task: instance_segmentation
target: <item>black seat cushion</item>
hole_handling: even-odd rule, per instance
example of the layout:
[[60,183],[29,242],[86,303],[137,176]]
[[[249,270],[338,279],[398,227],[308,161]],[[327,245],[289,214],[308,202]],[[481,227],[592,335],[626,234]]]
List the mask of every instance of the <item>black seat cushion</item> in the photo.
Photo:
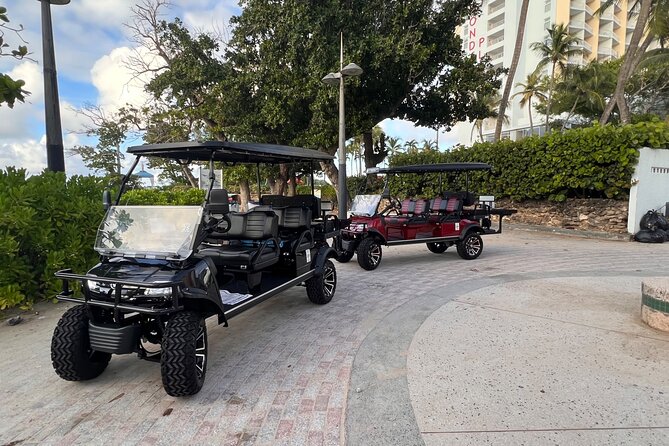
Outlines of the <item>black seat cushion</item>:
[[260,246],[248,245],[240,242],[222,246],[218,248],[213,247],[201,249],[199,253],[211,258],[217,266],[224,266],[251,271],[256,271],[271,266],[279,261],[278,248],[269,244],[261,244]]

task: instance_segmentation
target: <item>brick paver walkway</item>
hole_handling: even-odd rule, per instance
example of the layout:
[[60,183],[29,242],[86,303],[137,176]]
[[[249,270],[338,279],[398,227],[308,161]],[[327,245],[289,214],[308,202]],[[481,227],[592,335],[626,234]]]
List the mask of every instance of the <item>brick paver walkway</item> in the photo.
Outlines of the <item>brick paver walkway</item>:
[[655,245],[575,238],[522,231],[509,231],[499,236],[486,237],[483,257],[473,261],[462,261],[452,249],[441,255],[431,254],[423,244],[384,249],[384,259],[378,271],[364,272],[354,260],[347,264],[337,264],[338,286],[334,300],[326,306],[311,305],[303,288],[297,287],[231,320],[229,329],[209,323],[210,360],[205,384],[198,396],[174,399],[163,392],[158,364],[141,361],[130,355],[115,356],[104,374],[91,382],[73,383],[60,380],[52,370],[49,355],[51,333],[66,305],[39,305],[40,314],[17,326],[0,325],[0,444],[230,444],[263,444],[332,445],[345,443],[345,422],[349,380],[356,352],[368,333],[391,311],[417,297],[456,282],[513,273],[588,271],[656,271],[669,262],[669,244]]

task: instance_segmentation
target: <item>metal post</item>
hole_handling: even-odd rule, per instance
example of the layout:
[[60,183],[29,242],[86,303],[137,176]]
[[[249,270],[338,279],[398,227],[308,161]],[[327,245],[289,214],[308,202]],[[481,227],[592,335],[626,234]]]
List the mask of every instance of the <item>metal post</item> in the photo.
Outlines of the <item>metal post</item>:
[[339,188],[339,200],[340,198],[338,218],[345,219],[347,215],[347,209],[346,164],[345,141],[345,121],[344,88],[344,76],[340,76],[340,83],[339,114],[339,146],[338,150],[339,168],[338,176]]
[[50,3],[48,0],[41,0],[42,32],[43,60],[45,113],[47,157],[47,166],[48,170],[56,172],[64,172],[65,168],[60,111],[54,49]]

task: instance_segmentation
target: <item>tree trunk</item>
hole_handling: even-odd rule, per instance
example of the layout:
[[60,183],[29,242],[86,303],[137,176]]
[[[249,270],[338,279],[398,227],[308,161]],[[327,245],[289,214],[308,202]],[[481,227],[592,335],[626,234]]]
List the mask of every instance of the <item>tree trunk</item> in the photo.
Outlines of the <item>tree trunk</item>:
[[[600,125],[605,125],[609,120],[615,106],[618,105],[621,117],[621,122],[625,123],[629,123],[629,111],[624,96],[624,89],[630,78],[642,53],[639,47],[639,43],[645,31],[645,26],[647,23],[651,12],[652,0],[640,0],[640,7],[635,27],[619,73],[615,90],[613,95],[607,104],[600,119]],[[623,114],[625,114],[626,121],[623,120]]]
[[196,188],[199,186],[197,180],[192,173],[189,167],[180,163],[179,164],[180,166],[184,175],[188,181],[191,186],[191,187]]
[[375,167],[387,157],[388,152],[385,146],[385,142],[383,138],[379,145],[375,148],[373,144],[372,131],[363,133],[364,159],[365,168]]
[[532,108],[531,95],[528,100],[528,107],[529,119],[531,130],[531,136],[535,135],[534,134],[534,130],[532,116]]
[[247,179],[241,179],[239,182],[240,193],[239,198],[240,196],[240,211],[245,213],[248,209],[248,204],[251,198],[251,193],[249,183]]
[[561,130],[564,131],[567,123],[573,114],[580,98],[577,98],[572,107],[566,119],[563,123]]
[[552,95],[555,79],[555,73],[556,63],[554,62],[552,66],[551,78],[549,88],[547,102],[545,131],[547,135],[550,130],[550,126],[549,120],[551,108],[552,100]]
[[289,196],[293,196],[297,195],[297,181],[294,169],[290,169],[288,186],[287,195]]
[[495,130],[494,137],[495,142],[500,140],[505,113],[505,112],[510,95],[522,48],[522,45],[524,37],[527,14],[529,4],[529,0],[523,0],[521,8],[517,33],[513,55],[500,104]]
[[[321,168],[335,189],[337,196],[337,202],[338,204],[340,199],[339,195],[338,180],[338,168],[332,163],[328,163],[320,162]],[[347,209],[349,206],[351,197],[348,197]]]

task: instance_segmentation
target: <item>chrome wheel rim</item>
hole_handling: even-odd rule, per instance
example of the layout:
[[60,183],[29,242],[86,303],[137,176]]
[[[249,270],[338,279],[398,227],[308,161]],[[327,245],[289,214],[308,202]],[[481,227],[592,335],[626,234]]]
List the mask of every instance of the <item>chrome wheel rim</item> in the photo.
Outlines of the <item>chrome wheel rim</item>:
[[336,286],[336,271],[332,268],[326,268],[323,277],[323,287],[324,291],[327,296],[331,296],[334,294]]
[[469,256],[477,256],[481,249],[481,241],[479,237],[469,237],[465,243],[465,247],[466,251]]
[[196,346],[195,355],[196,359],[195,363],[197,371],[198,378],[202,378],[204,374],[206,367],[206,344],[205,327],[201,326],[199,329],[198,334],[196,338]]
[[375,243],[370,246],[370,247],[368,255],[370,262],[374,265],[378,264],[380,260],[381,256],[381,249],[379,245]]

